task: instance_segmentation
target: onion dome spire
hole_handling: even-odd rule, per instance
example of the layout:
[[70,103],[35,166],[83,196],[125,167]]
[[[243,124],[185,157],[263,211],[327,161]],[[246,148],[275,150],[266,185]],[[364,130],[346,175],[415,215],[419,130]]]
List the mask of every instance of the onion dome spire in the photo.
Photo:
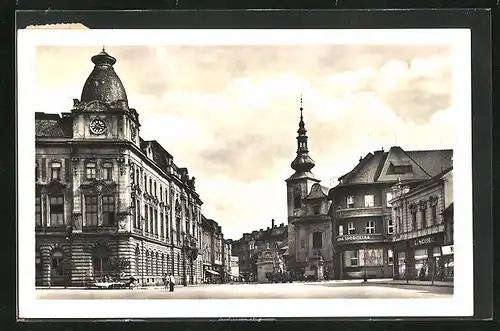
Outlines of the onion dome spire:
[[297,156],[291,164],[291,168],[295,170],[298,173],[305,173],[310,171],[316,164],[308,154],[308,136],[306,135],[307,131],[305,125],[303,114],[302,96],[301,95],[300,104],[300,115],[299,128],[297,131],[298,135],[296,139],[297,139]]
[[123,101],[127,102],[127,96],[123,85],[120,79],[114,70],[113,66],[116,62],[115,58],[107,53],[103,45],[102,51],[96,55],[92,56],[91,59],[95,66],[84,85],[82,92],[81,99],[82,102],[100,101],[110,104],[119,101]]

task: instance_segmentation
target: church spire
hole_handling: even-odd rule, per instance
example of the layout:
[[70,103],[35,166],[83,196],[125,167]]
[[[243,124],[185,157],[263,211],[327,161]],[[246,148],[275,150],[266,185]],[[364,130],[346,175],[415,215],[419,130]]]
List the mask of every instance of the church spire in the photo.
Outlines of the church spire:
[[316,164],[308,154],[308,138],[306,134],[307,133],[303,116],[303,103],[302,96],[301,94],[300,103],[300,115],[299,128],[297,131],[298,135],[296,139],[297,139],[297,156],[291,164],[291,168],[295,170],[297,174],[298,173],[304,173],[309,172]]

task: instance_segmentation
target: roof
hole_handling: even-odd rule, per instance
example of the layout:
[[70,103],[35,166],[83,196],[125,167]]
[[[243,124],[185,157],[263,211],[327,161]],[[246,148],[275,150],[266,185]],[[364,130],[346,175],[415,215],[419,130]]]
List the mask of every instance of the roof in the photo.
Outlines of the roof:
[[440,181],[444,175],[448,173],[453,170],[453,167],[449,167],[435,176],[434,176],[430,179],[412,188],[410,192],[412,192],[431,186],[436,183]]
[[[342,182],[337,186],[345,186],[359,184],[365,184],[381,182],[394,182],[399,179],[404,180],[422,180],[429,179],[441,173],[445,169],[451,168],[452,164],[453,150],[428,150],[404,151],[400,146],[394,146],[387,152],[380,150],[373,153],[368,153],[365,157],[360,159],[359,163],[349,172],[338,179]],[[390,171],[391,167],[404,165],[411,166],[411,172],[406,174],[397,174]]]
[[454,203],[452,203],[441,213],[444,214],[453,214],[454,208]]
[[82,102],[101,101],[109,104],[118,101],[127,101],[127,95],[124,87],[120,79],[114,70],[113,66],[116,62],[115,58],[111,56],[103,50],[103,51],[91,58],[95,66],[86,81],[82,90],[81,99]]
[[328,195],[329,188],[323,186],[318,183],[314,183],[316,184],[313,184],[310,191],[308,195],[305,199],[311,199],[326,198]]
[[58,114],[50,114],[37,112],[35,115],[35,137],[62,137],[71,138],[73,133],[73,126],[72,118],[68,117],[62,117]]

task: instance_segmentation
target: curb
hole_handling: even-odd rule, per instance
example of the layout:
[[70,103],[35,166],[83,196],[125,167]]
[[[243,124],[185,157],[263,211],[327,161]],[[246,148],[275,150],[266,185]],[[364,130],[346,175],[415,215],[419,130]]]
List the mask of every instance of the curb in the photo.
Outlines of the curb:
[[438,284],[434,283],[435,284],[429,283],[416,283],[408,282],[410,283],[402,282],[373,282],[371,283],[382,285],[403,285],[422,286],[441,287],[448,287],[453,288],[454,286],[454,284],[453,283],[447,284],[441,284],[443,283]]

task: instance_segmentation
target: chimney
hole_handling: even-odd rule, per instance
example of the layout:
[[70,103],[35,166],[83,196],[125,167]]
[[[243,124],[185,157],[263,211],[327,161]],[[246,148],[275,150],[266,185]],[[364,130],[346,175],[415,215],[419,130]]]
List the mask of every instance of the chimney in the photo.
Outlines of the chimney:
[[359,162],[361,162],[363,158],[362,159],[362,155],[361,157],[360,155]]
[[272,219],[272,228],[276,227],[275,226],[275,221],[276,220]]

